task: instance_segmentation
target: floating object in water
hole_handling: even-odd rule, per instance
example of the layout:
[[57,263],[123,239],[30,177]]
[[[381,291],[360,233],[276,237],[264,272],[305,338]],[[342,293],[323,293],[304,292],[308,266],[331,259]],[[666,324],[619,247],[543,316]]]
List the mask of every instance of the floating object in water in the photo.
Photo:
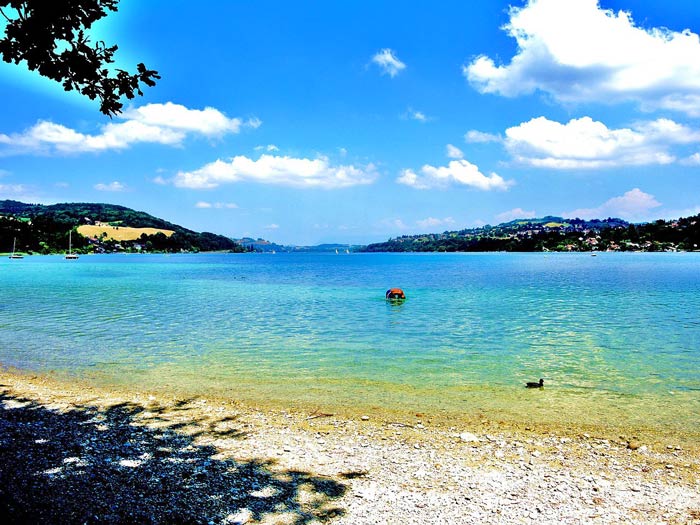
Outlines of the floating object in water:
[[406,296],[403,290],[399,288],[391,288],[387,290],[385,295],[387,300],[396,301],[405,300]]
[[527,388],[543,388],[544,384],[544,380],[541,378],[540,377],[539,382],[527,382],[526,385]]

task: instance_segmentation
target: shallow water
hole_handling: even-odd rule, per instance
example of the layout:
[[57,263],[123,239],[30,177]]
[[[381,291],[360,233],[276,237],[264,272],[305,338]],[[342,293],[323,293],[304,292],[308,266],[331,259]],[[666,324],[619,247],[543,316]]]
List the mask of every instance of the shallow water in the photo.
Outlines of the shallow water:
[[[448,415],[491,413],[514,420],[644,427],[700,433],[700,254],[496,254],[247,254],[82,256],[77,262],[57,257],[29,257],[20,261],[0,260],[0,363],[38,372],[54,371],[105,384],[214,394],[253,401],[442,413]],[[384,290],[398,285],[407,292],[408,301],[397,305],[384,301]],[[545,378],[545,389],[525,390],[523,382]]]

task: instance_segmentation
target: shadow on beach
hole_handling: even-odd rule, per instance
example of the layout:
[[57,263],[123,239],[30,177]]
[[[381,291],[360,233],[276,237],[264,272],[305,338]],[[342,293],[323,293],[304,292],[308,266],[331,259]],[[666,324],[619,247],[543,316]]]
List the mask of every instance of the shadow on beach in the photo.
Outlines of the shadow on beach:
[[[158,410],[126,402],[103,409],[87,405],[63,411],[0,390],[0,518],[3,523],[69,524],[98,523],[189,524],[265,522],[303,524],[316,520],[324,522],[345,513],[333,501],[345,494],[346,486],[331,479],[304,472],[273,469],[273,462],[265,460],[240,461],[218,458],[215,447],[194,444],[195,435],[184,434],[177,424],[153,428],[142,425],[146,409],[149,422],[159,421]],[[245,432],[232,429],[217,432],[213,423],[211,435],[218,438],[243,439]],[[234,418],[223,418],[218,423],[229,421]]]

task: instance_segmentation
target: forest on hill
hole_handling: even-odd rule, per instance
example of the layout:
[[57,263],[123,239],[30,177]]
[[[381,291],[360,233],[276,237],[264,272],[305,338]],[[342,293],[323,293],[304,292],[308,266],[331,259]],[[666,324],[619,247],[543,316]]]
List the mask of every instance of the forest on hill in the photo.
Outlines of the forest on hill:
[[508,251],[514,252],[565,251],[696,251],[700,245],[700,215],[670,221],[662,220],[641,224],[633,224],[614,218],[598,220],[567,219],[549,216],[536,219],[523,219],[497,225],[454,231],[448,231],[438,234],[408,235],[390,239],[385,242],[370,244],[361,251],[370,252],[463,252]]
[[[67,250],[69,234],[71,232],[73,250],[78,253],[147,252],[184,252],[221,251],[242,252],[247,250],[228,237],[207,232],[196,232],[140,211],[117,205],[97,203],[63,203],[50,205],[30,204],[9,200],[0,200],[0,252],[10,252],[15,243],[17,251],[42,254],[61,253]],[[100,223],[118,227],[145,228],[154,228],[174,231],[172,235],[168,236],[160,232],[151,235],[143,234],[138,239],[117,241],[104,236],[92,238],[80,235],[76,229],[81,225]]]

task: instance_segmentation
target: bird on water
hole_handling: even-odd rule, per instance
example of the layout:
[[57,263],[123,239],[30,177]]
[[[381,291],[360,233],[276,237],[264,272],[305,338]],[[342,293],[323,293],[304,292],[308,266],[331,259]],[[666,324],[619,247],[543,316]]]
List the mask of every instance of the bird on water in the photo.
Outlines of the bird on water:
[[527,382],[526,385],[527,388],[542,388],[544,385],[544,381],[541,377],[539,380],[539,382]]

